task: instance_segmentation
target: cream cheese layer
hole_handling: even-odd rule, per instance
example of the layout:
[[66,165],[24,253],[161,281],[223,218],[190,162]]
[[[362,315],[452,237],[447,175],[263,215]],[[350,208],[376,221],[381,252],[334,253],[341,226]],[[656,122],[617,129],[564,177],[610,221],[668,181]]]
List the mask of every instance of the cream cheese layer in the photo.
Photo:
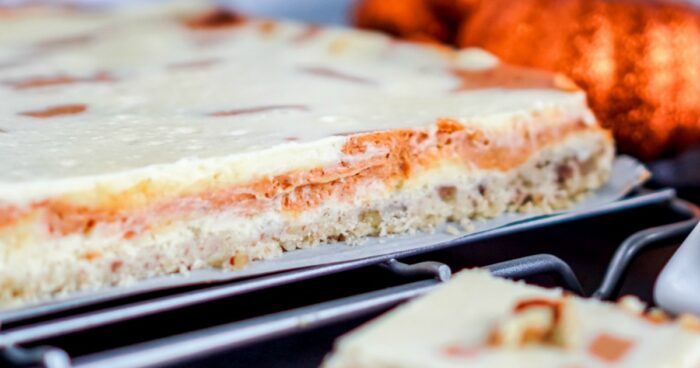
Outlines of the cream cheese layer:
[[251,20],[221,12],[196,15],[191,5],[183,4],[149,11],[85,11],[30,9],[2,11],[0,25],[0,155],[0,204],[19,205],[55,197],[82,196],[89,202],[93,192],[118,194],[147,179],[177,193],[193,183],[240,184],[293,171],[335,166],[354,158],[341,151],[353,134],[398,129],[426,129],[442,119],[449,119],[467,127],[498,136],[533,124],[544,130],[579,121],[595,129],[595,120],[585,103],[585,95],[560,76],[506,66],[482,50],[457,51],[398,42],[385,36],[365,32],[272,21]]

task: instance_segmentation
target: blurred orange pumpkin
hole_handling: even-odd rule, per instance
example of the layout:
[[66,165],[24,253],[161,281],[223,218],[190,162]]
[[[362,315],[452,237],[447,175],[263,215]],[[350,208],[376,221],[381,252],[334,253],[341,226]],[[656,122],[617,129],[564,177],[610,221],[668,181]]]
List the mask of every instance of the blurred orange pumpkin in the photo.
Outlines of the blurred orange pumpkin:
[[[604,125],[614,130],[621,150],[647,159],[678,150],[700,141],[700,11],[689,5],[660,0],[416,0],[409,1],[363,0],[358,8],[357,23],[362,26],[389,31],[397,36],[450,43],[460,47],[482,47],[499,56],[507,62],[564,72],[587,91],[590,104]],[[388,7],[404,8],[400,11],[369,12],[371,3],[383,3]],[[411,23],[403,14],[411,14],[412,19],[430,19],[431,28],[426,28],[420,23]],[[437,22],[444,25],[441,32],[434,31]],[[404,22],[401,27],[392,27],[395,21]]]

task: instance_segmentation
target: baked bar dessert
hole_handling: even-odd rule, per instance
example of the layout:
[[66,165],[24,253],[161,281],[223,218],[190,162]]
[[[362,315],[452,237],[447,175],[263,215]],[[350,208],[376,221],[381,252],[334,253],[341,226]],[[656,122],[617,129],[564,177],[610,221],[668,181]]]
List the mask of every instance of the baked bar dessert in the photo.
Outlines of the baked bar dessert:
[[446,221],[496,216],[506,211],[546,211],[567,206],[606,180],[613,156],[613,142],[588,109],[584,93],[562,76],[508,66],[481,50],[457,51],[402,43],[378,34],[275,21],[247,19],[223,10],[202,10],[188,2],[162,7],[88,11],[34,8],[3,11],[0,32],[0,160],[0,301],[3,305],[204,267],[236,268],[292,250],[331,241],[431,228]]
[[422,297],[398,308],[342,338],[336,344],[335,351],[323,365],[328,368],[483,367],[636,367],[697,367],[700,362],[700,325],[695,317],[687,315],[672,320],[659,310],[645,310],[645,304],[633,297],[625,297],[616,304],[567,295],[558,289],[546,289],[494,277],[484,270],[468,270],[457,274],[453,280]]

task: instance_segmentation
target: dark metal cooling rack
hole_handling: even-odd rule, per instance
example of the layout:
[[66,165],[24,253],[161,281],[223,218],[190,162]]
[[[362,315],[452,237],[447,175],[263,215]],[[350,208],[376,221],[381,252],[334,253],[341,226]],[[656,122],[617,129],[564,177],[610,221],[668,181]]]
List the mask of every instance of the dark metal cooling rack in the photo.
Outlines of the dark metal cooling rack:
[[[441,262],[425,261],[409,264],[398,260],[438,250],[427,246],[422,252],[398,253],[380,257],[277,274],[254,279],[192,289],[154,297],[146,295],[139,300],[116,301],[105,308],[102,304],[60,305],[18,311],[2,316],[3,328],[0,332],[0,359],[12,366],[79,367],[141,367],[179,363],[185,360],[288,335],[378,312],[428,291],[451,276],[450,267]],[[389,287],[271,313],[265,313],[229,323],[225,323],[167,336],[72,357],[60,347],[62,339],[104,327],[153,318],[157,315],[194,306],[228,302],[262,290],[304,282],[330,275],[344,273],[363,267],[378,267],[404,281]],[[654,205],[665,207],[683,220],[642,230],[628,237],[619,247],[610,261],[600,286],[592,294],[593,298],[614,299],[629,267],[638,255],[673,238],[687,234],[700,218],[700,208],[675,197],[673,190],[643,192],[601,208],[581,213],[552,216],[516,224],[477,235],[446,247],[461,247],[469,243],[510,235],[537,228]],[[550,254],[537,254],[484,266],[497,276],[522,279],[544,274],[552,275],[558,285],[578,294],[585,294],[573,269],[561,259]],[[52,345],[41,345],[45,341],[53,341]]]

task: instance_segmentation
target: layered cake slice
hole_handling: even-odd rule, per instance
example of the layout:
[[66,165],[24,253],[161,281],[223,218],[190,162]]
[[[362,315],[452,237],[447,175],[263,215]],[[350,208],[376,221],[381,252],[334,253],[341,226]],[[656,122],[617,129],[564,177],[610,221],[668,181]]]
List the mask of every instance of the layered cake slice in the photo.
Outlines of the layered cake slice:
[[557,289],[546,289],[493,277],[487,271],[470,270],[459,273],[454,279],[425,296],[398,308],[342,338],[336,344],[335,351],[323,365],[328,368],[483,367],[535,367],[539,368],[610,367],[698,367],[700,363],[700,322],[688,314],[672,320],[659,310],[647,310],[644,304],[634,297],[625,297],[616,304],[570,296]]
[[585,95],[564,77],[505,65],[481,50],[456,51],[399,42],[379,34],[274,21],[246,19],[226,11],[191,8],[187,3],[175,6],[81,11],[73,9],[10,9],[0,12],[0,212],[0,301],[2,305],[205,267],[237,268],[296,249],[327,242],[431,228],[449,220],[466,222],[476,217],[492,217],[508,211],[547,211],[566,207],[607,179],[613,156],[613,142],[588,109]]

